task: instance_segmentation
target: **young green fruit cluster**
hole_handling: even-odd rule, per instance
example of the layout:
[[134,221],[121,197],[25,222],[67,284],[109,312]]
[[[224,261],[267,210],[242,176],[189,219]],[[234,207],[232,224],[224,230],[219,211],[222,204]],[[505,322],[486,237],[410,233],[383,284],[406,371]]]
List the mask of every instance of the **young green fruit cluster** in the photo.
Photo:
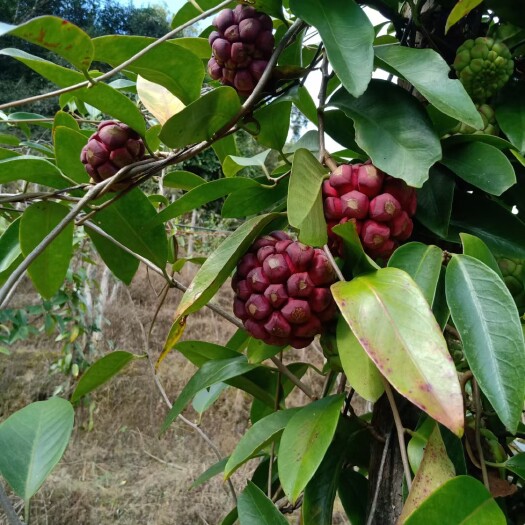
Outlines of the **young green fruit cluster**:
[[453,66],[461,82],[474,101],[483,103],[506,84],[513,72],[514,64],[509,50],[505,44],[488,37],[479,37],[474,40],[470,39],[464,42],[457,50]]
[[209,42],[212,47],[213,56],[208,63],[208,73],[212,79],[219,80],[222,84],[234,87],[241,96],[249,96],[264,72],[274,47],[273,24],[271,19],[268,15],[258,12],[252,6],[238,5],[233,10],[225,9],[218,14],[212,24],[218,29],[209,35]]
[[476,108],[483,120],[483,128],[479,130],[464,123],[460,122],[452,129],[449,131],[449,135],[460,134],[464,135],[477,134],[493,135],[498,136],[499,132],[495,117],[495,112],[493,108],[487,104],[476,104]]
[[498,264],[506,284],[517,305],[520,315],[525,312],[525,261],[523,260],[508,258],[498,258]]
[[372,258],[388,259],[400,242],[406,241],[411,235],[413,230],[412,216],[416,213],[417,199],[415,189],[410,187],[404,181],[386,175],[369,162],[362,164],[343,164],[338,167],[323,184],[324,213],[328,227],[329,245],[332,251],[342,257],[342,241],[332,230],[335,225],[353,221],[365,252]]
[[322,332],[323,324],[333,319],[336,315],[337,309],[329,287],[336,279],[335,273],[323,250],[305,245],[292,239],[283,231],[277,231],[257,239],[248,252],[238,261],[237,270],[232,280],[232,287],[235,293],[233,310],[235,315],[242,320],[247,331],[254,337],[272,345],[290,345],[295,348],[304,348],[311,343],[315,335]]
[[[124,167],[142,159],[145,153],[145,146],[139,134],[125,124],[115,121],[101,121],[97,130],[89,139],[87,144],[83,147],[80,158],[93,183],[98,183],[111,177]],[[114,192],[125,188],[129,185],[125,182],[113,184],[111,188]]]

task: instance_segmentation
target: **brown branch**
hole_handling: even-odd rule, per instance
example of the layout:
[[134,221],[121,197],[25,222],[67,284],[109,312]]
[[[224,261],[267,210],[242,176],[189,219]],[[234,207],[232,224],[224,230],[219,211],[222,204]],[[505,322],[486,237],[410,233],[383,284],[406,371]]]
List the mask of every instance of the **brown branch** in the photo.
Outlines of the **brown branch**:
[[484,484],[488,491],[490,492],[490,485],[481,441],[481,435],[480,431],[482,410],[480,394],[478,384],[474,377],[472,381],[474,403],[475,405],[475,437],[480,466]]

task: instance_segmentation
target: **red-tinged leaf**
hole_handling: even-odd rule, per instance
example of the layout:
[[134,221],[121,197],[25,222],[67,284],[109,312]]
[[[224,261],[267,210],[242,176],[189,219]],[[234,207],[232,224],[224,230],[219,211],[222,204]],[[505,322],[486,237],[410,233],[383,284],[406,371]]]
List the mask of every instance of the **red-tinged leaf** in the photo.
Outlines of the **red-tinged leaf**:
[[428,496],[442,485],[455,476],[455,472],[454,467],[447,454],[438,425],[434,423],[434,428],[428,440],[420,466],[414,479],[411,490],[403,508],[398,524],[402,525],[406,520],[421,504]]
[[349,282],[336,283],[332,287],[332,292],[341,312],[368,355],[391,384],[404,396],[417,406],[458,435],[463,434],[463,400],[457,375],[444,338],[425,297],[417,285],[407,273],[395,268],[384,268],[375,272],[360,276]]

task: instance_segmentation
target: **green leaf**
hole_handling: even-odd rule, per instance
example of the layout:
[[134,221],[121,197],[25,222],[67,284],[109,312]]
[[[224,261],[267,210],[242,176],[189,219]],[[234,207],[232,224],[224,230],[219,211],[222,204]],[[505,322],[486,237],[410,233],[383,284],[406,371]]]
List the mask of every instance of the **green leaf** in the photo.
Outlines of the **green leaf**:
[[465,181],[493,195],[500,195],[509,188],[516,183],[516,177],[511,163],[501,151],[495,147],[482,142],[471,142],[463,145],[445,149],[442,163]]
[[98,388],[120,372],[126,365],[138,356],[126,351],[114,351],[99,359],[88,368],[82,375],[71,397],[71,402],[74,403],[84,396]]
[[328,170],[322,166],[312,154],[307,149],[299,149],[295,153],[291,172],[287,206],[288,212],[288,219],[291,226],[299,228],[311,212],[316,205],[324,177],[328,174]]
[[200,207],[205,204],[225,196],[237,190],[262,186],[252,179],[239,177],[237,178],[230,178],[213,180],[204,184],[200,184],[168,206],[155,217],[151,224],[158,225]]
[[374,165],[390,175],[405,180],[410,186],[421,187],[428,177],[428,169],[441,158],[441,148],[439,140],[426,113],[418,101],[405,90],[389,82],[381,80],[373,80],[365,93],[359,98],[354,97],[341,88],[330,99],[329,104],[343,110],[354,122],[356,133],[356,142],[370,157]]
[[416,215],[417,220],[432,232],[441,237],[445,238],[448,234],[448,232],[454,196],[455,186],[454,176],[445,168],[438,164],[430,169],[429,178],[417,193],[418,201],[418,205]]
[[467,255],[479,260],[498,274],[501,279],[503,279],[500,268],[494,256],[485,243],[480,239],[467,233],[460,233],[461,243],[462,241],[464,255]]
[[525,453],[519,453],[512,457],[507,460],[505,464],[505,467],[512,472],[518,475],[520,478],[525,479]]
[[373,41],[375,36],[373,27],[363,10],[352,0],[341,2],[337,0],[325,0],[321,2],[314,0],[290,0],[290,8],[297,16],[317,29],[325,46],[330,64],[348,92],[357,98],[364,93],[371,79],[373,66]]
[[324,215],[321,190],[319,190],[313,207],[311,208],[310,212],[300,226],[299,237],[299,241],[307,245],[320,247],[325,245],[328,240],[326,223]]
[[163,186],[170,188],[182,189],[187,191],[195,188],[198,186],[206,183],[206,180],[194,173],[186,171],[179,170],[173,171],[164,176],[163,181]]
[[459,80],[449,78],[450,68],[444,59],[435,51],[431,49],[415,49],[395,44],[375,47],[375,55],[380,61],[385,63],[399,75],[409,82],[434,106],[441,112],[469,125],[480,130],[483,126],[482,119],[470,97]]
[[164,269],[168,254],[166,231],[162,224],[145,227],[158,215],[153,205],[140,189],[135,188],[109,206],[101,210],[91,220],[112,237],[134,252],[153,262],[162,269]]
[[55,165],[41,157],[35,157],[26,155],[22,155],[2,160],[0,160],[0,184],[4,184],[18,180],[22,180],[58,189],[63,189],[71,185],[69,181],[63,177],[60,171]]
[[0,448],[8,453],[0,454],[0,472],[16,494],[27,502],[37,491],[61,458],[67,446],[74,425],[74,412],[70,403],[63,399],[54,397],[47,400],[33,403],[14,413],[0,425]]
[[175,115],[168,120],[162,128],[160,135],[161,141],[171,148],[183,147],[195,143],[211,139],[213,135],[228,123],[239,111],[241,107],[239,97],[233,88],[224,86],[207,93]]
[[225,381],[229,379],[243,374],[257,367],[258,365],[249,364],[244,356],[241,356],[228,359],[207,361],[186,384],[167,415],[160,429],[160,433],[164,433],[175,419],[177,418],[191,400],[199,391],[216,383]]
[[446,278],[446,292],[452,318],[462,340],[464,353],[476,380],[502,422],[511,432],[515,432],[521,416],[525,391],[525,345],[518,312],[513,299],[505,284],[496,273],[480,261],[467,255],[453,255],[447,267]]
[[84,226],[87,233],[94,245],[101,258],[115,276],[127,285],[130,284],[139,267],[139,260],[109,240],[97,233],[88,226]]
[[417,510],[429,495],[455,476],[455,472],[454,467],[447,454],[445,446],[442,439],[439,427],[437,423],[433,422],[433,429],[429,437],[424,451],[422,460],[415,476],[410,492],[406,501],[399,519],[399,523],[403,524],[412,513]]
[[231,455],[224,469],[224,479],[228,479],[240,466],[253,457],[270,443],[278,439],[285,427],[293,416],[301,409],[292,407],[291,409],[276,411],[260,420],[247,430],[238,443]]
[[79,125],[75,118],[71,114],[64,111],[58,111],[55,115],[53,123],[53,136],[56,129],[60,126],[64,126],[71,129],[75,131],[80,131]]
[[337,347],[342,366],[349,383],[359,395],[368,401],[373,402],[377,401],[384,391],[384,387],[380,373],[375,365],[352,332],[345,319],[340,317],[337,324]]
[[190,488],[193,489],[198,487],[205,483],[214,477],[222,473],[227,462],[229,458],[225,457],[220,460],[214,464],[201,474],[192,484]]
[[[198,0],[196,3],[200,6],[201,10],[199,10],[195,7],[195,3],[187,2],[178,10],[171,22],[171,27],[174,29],[200,15],[204,12],[214,7],[220,3],[220,0]],[[232,1],[232,8],[236,4]]]
[[20,218],[18,218],[9,225],[0,237],[0,274],[7,271],[19,258],[22,253],[19,238]]
[[501,129],[505,134],[513,145],[518,149],[521,154],[525,155],[525,94],[521,88],[505,91],[506,96],[502,97],[496,108],[496,119]]
[[60,18],[53,16],[40,16],[17,26],[9,26],[4,23],[0,29],[0,36],[6,34],[19,37],[31,43],[45,48],[60,56],[81,70],[87,70],[93,59],[93,44],[88,34],[74,24]]
[[197,56],[202,60],[209,60],[212,53],[211,47],[209,43],[207,38],[197,37],[178,37],[174,39],[169,41],[170,42],[186,49],[190,51]]
[[286,347],[284,346],[277,346],[269,345],[265,343],[261,340],[251,337],[249,340],[246,351],[247,358],[250,363],[260,363],[265,360],[277,354]]
[[[192,52],[177,44],[177,40],[161,43],[126,67],[125,69],[133,72],[154,83],[162,85],[186,104],[190,103],[199,98],[202,82],[204,78],[204,68],[201,60]],[[107,63],[114,67],[124,62],[141,51],[157,39],[141,36],[108,35],[93,39],[95,51],[95,60]]]
[[406,520],[405,525],[443,525],[443,509],[446,509],[446,525],[506,525],[507,521],[501,509],[481,482],[470,476],[459,476],[450,480],[430,495],[412,515]]
[[193,409],[201,416],[205,411],[213,405],[223,391],[228,388],[228,384],[220,382],[203,389],[197,393],[193,399],[192,404]]
[[276,102],[269,104],[254,112],[253,117],[259,124],[259,133],[255,135],[256,140],[265,147],[281,151],[286,141],[290,124],[291,102],[285,101],[283,102]]
[[288,525],[288,522],[275,506],[273,502],[252,482],[250,480],[243,492],[239,496],[237,505],[240,525]]
[[[73,222],[70,222],[64,229],[29,266],[28,272],[39,293],[45,298],[50,299],[58,290],[62,284],[66,275],[73,252]],[[69,208],[53,201],[44,201],[33,204],[27,208],[22,216],[20,224],[20,245],[23,254],[26,258],[69,212]]]
[[421,409],[459,435],[463,432],[463,401],[457,375],[444,338],[425,298],[417,285],[407,273],[396,268],[384,268],[375,272],[357,277],[349,282],[342,282],[331,285],[332,292],[341,312],[359,341],[386,379],[404,396]]
[[[229,134],[231,135],[227,135],[221,139],[216,141],[211,145],[221,165],[228,155],[238,155],[238,151],[234,134]],[[210,56],[210,54],[207,55]]]
[[368,494],[368,481],[366,477],[350,468],[345,468],[341,474],[338,487],[338,494],[346,514],[352,525],[365,525],[366,521],[366,517]]
[[[145,121],[140,111],[132,100],[125,95],[107,85],[102,82],[98,82],[90,87],[74,90],[74,96],[107,114],[127,124],[141,135],[145,134]],[[63,88],[85,81],[84,75],[69,69],[16,49],[0,49],[0,55],[10,56],[20,61],[45,78]]]
[[87,140],[85,136],[77,131],[63,126],[59,126],[55,128],[54,135],[55,153],[57,166],[64,174],[77,183],[85,183],[89,182],[89,177],[80,159],[80,155],[83,147],[87,144]]
[[283,490],[293,504],[315,473],[322,461],[335,433],[344,399],[343,395],[336,395],[323,398],[304,407],[296,414],[292,418],[286,426],[281,439],[278,458],[278,467]]
[[460,20],[465,17],[475,8],[480,4],[481,4],[483,0],[458,0],[458,1],[450,13],[447,19],[445,27],[445,35],[447,34],[450,28]]
[[412,242],[402,246],[396,250],[388,262],[388,266],[398,268],[405,271],[412,277],[423,293],[429,305],[433,305],[435,295],[442,265],[443,253],[441,249],[433,245],[429,246],[418,242]]
[[20,143],[20,139],[16,136],[3,133],[0,133],[0,144],[3,144],[13,146],[18,146]]
[[222,166],[225,177],[233,177],[244,168],[253,166],[260,167],[264,172],[266,169],[265,162],[267,157],[271,150],[268,149],[251,157],[242,157],[229,155],[224,158]]
[[459,243],[459,232],[467,232],[477,236],[486,243],[495,256],[503,256],[519,258],[525,258],[525,246],[523,241],[525,237],[525,224],[514,214],[496,202],[478,195],[462,194],[455,207],[452,218],[449,238]]

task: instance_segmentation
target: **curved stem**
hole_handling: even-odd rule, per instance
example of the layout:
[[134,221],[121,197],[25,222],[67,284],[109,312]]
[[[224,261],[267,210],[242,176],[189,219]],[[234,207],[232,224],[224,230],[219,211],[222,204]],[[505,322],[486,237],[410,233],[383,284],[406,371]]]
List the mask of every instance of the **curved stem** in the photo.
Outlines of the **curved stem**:
[[18,515],[11,503],[3,486],[0,482],[0,506],[4,511],[9,525],[23,525],[23,523],[18,516]]

